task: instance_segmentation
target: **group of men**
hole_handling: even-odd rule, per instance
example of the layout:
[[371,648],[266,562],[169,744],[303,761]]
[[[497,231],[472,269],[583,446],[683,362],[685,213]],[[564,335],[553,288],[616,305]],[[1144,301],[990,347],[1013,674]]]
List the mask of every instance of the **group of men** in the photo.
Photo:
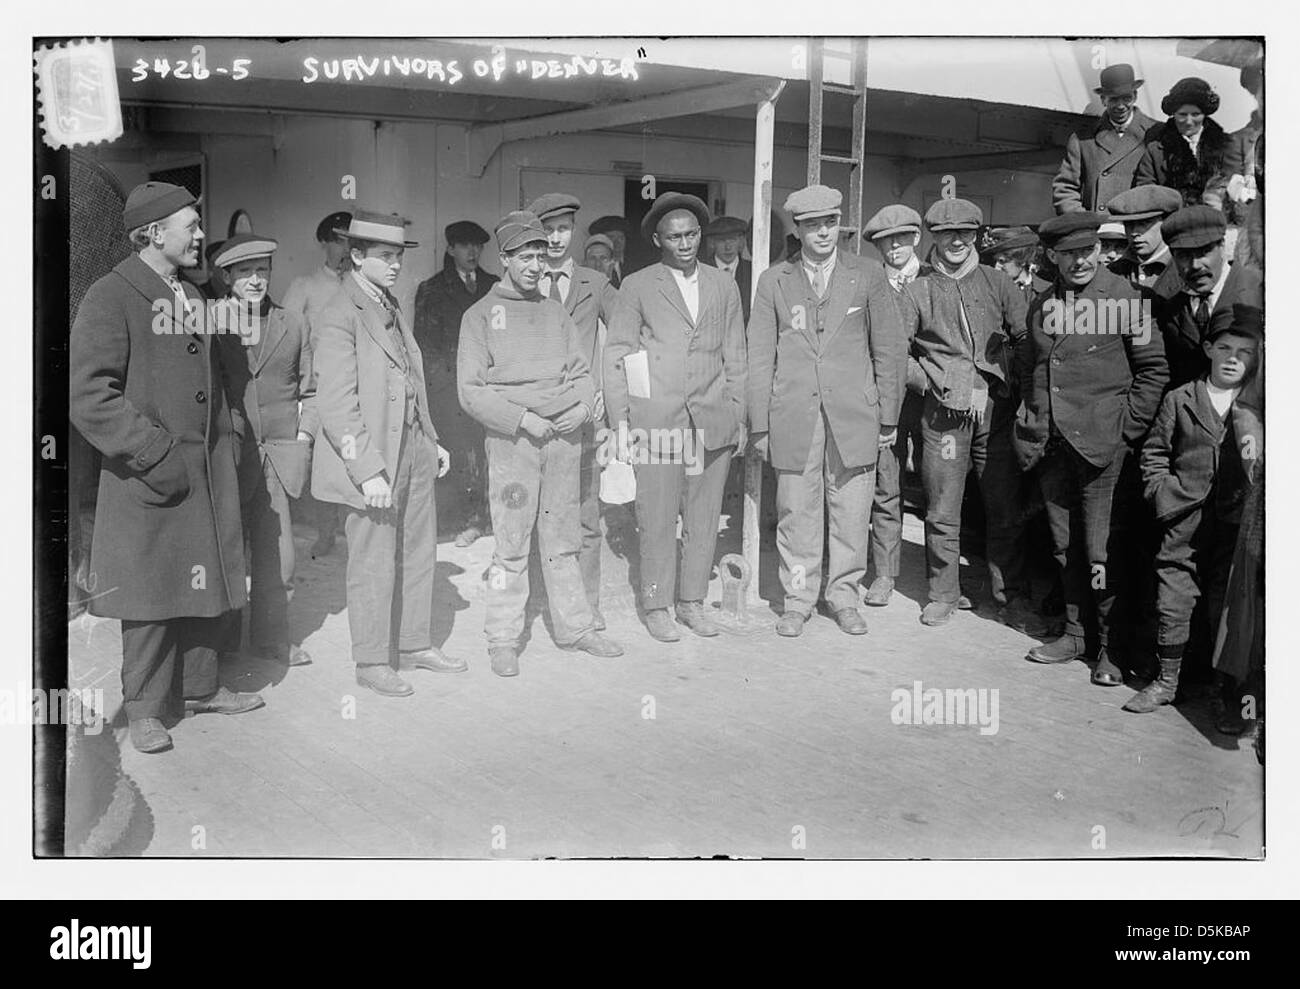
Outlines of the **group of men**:
[[[242,713],[263,703],[217,684],[217,655],[239,641],[233,617],[249,604],[251,644],[267,657],[291,666],[311,661],[291,632],[294,555],[289,500],[311,494],[323,543],[340,523],[347,543],[346,608],[357,683],[388,697],[414,692],[404,673],[467,669],[434,645],[435,480],[446,475],[466,501],[461,546],[491,530],[495,548],[485,579],[485,633],[492,672],[516,676],[530,592],[545,593],[557,646],[608,658],[622,654],[602,615],[600,483],[610,445],[635,474],[640,606],[648,633],[661,643],[721,632],[707,598],[730,463],[750,449],[774,468],[781,603],[776,633],[796,638],[822,602],[838,629],[855,637],[869,630],[861,608],[889,605],[901,570],[903,480],[909,435],[924,487],[928,594],[919,621],[940,627],[971,602],[960,580],[963,491],[973,470],[983,500],[989,599],[1001,621],[1048,639],[1028,652],[1040,664],[1093,659],[1092,683],[1113,687],[1149,670],[1133,638],[1144,596],[1142,557],[1156,560],[1159,674],[1127,707],[1147,711],[1173,699],[1198,597],[1219,609],[1245,497],[1257,479],[1262,440],[1260,274],[1225,257],[1223,214],[1156,185],[1112,189],[1080,158],[1085,207],[995,240],[980,263],[981,209],[963,198],[939,199],[922,216],[904,203],[881,208],[862,229],[880,261],[844,249],[840,192],[813,184],[785,200],[799,250],[753,278],[741,219],[712,216],[698,197],[668,192],[654,200],[639,230],[659,260],[631,271],[624,226],[589,227],[583,265],[573,255],[579,199],[552,192],[501,218],[491,234],[468,220],[448,225],[445,267],[418,288],[412,325],[392,294],[409,248],[404,217],[361,209],[328,215],[317,230],[325,261],[276,304],[267,294],[276,241],[253,233],[234,236],[215,251],[236,333],[212,331],[210,308],[177,273],[196,264],[203,234],[192,194],[163,182],[144,183],[128,197],[123,221],[136,252],[90,289],[71,329],[71,421],[104,456],[90,567],[103,591],[91,610],[123,621],[123,696],[134,745],[147,753],[171,747],[168,725],[186,712]],[[1034,593],[1027,544],[1036,500],[1044,505],[1065,623],[1052,638]],[[1052,281],[1036,276],[1015,252],[1039,241],[1055,269]],[[1102,224],[1122,223],[1129,250],[1105,266]],[[491,276],[478,261],[493,240],[502,274]],[[934,244],[924,259],[916,253],[924,229]],[[250,546],[251,594],[246,594],[245,536]]]

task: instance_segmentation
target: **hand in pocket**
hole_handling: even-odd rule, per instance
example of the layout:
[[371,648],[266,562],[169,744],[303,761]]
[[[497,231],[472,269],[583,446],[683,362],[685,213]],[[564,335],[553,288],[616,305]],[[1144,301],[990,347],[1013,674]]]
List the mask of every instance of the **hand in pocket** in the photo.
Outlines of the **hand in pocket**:
[[165,456],[153,467],[140,476],[143,488],[142,499],[148,504],[162,507],[177,504],[188,495],[190,488],[188,468],[177,446],[174,442]]

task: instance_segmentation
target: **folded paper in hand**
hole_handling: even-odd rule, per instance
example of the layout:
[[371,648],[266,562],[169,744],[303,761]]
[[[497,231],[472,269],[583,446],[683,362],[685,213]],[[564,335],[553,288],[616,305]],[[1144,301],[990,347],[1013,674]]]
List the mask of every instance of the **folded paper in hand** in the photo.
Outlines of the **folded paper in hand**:
[[649,379],[648,356],[646,351],[640,350],[626,357],[624,361],[629,397],[650,399],[650,384]]

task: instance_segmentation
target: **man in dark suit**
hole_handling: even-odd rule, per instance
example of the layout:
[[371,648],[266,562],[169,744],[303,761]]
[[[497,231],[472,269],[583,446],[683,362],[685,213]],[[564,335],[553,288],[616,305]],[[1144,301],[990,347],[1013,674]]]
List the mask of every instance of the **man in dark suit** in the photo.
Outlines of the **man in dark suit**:
[[1062,663],[1097,656],[1092,683],[1110,687],[1123,683],[1123,673],[1116,661],[1126,569],[1119,561],[1129,547],[1133,506],[1120,479],[1127,459],[1141,443],[1155,417],[1169,376],[1162,341],[1152,325],[1149,297],[1100,265],[1099,213],[1073,213],[1051,218],[1038,231],[1059,274],[1053,291],[1037,298],[1028,315],[1029,345],[1020,352],[1020,377],[1025,415],[1016,425],[1016,450],[1024,470],[1041,461],[1040,480],[1066,600],[1065,634],[1030,651],[1028,658],[1039,663]]
[[538,284],[543,295],[561,304],[577,326],[584,355],[594,380],[596,393],[593,415],[581,428],[580,504],[581,544],[579,562],[585,591],[595,619],[596,631],[605,630],[606,624],[600,609],[600,563],[602,542],[599,491],[601,465],[597,463],[596,431],[605,425],[605,409],[601,378],[603,363],[603,342],[600,327],[608,328],[618,304],[618,293],[603,274],[575,263],[570,254],[576,216],[581,204],[577,197],[566,193],[550,193],[535,200],[528,208],[539,220],[547,236],[547,263]]
[[347,611],[357,683],[385,696],[408,696],[414,689],[393,669],[459,672],[468,664],[445,655],[432,644],[433,583],[436,558],[435,477],[446,474],[448,454],[440,445],[429,413],[421,352],[390,291],[401,269],[405,248],[419,245],[404,239],[405,218],[357,209],[347,230],[353,267],[313,328],[314,364],[317,376],[317,400],[322,436],[316,441],[311,486],[319,499],[344,505],[348,558],[346,580]]
[[242,713],[263,705],[259,695],[233,693],[218,683],[217,655],[232,616],[247,601],[236,462],[245,425],[230,401],[230,387],[197,290],[177,277],[179,269],[196,265],[203,236],[193,194],[172,184],[149,182],[136,187],[127,198],[123,223],[135,252],[89,288],[80,305],[70,335],[69,420],[102,456],[89,568],[96,591],[89,603],[90,614],[122,620],[122,698],[132,744],[140,752],[159,752],[172,747],[166,724],[193,712]]
[[218,338],[225,347],[233,394],[249,426],[239,465],[244,530],[251,552],[250,643],[269,658],[289,666],[310,664],[310,657],[291,637],[288,618],[296,559],[288,498],[300,498],[305,489],[312,441],[318,426],[310,349],[305,320],[297,313],[275,304],[268,294],[275,240],[251,234],[238,234],[225,242],[213,260],[231,294],[230,305],[239,318],[257,324],[246,340],[228,333]]
[[824,598],[840,630],[852,635],[864,634],[868,628],[858,609],[858,586],[867,569],[868,530],[878,457],[897,439],[897,423],[905,386],[906,341],[882,266],[838,250],[841,193],[817,184],[792,194],[786,202],[802,244],[801,257],[769,267],[760,277],[749,333],[748,407],[755,449],[777,469],[778,545],[785,609],[775,628],[781,636],[798,636],[820,598],[825,516],[829,513],[829,571]]
[[484,433],[480,424],[465,413],[459,402],[456,374],[459,333],[464,313],[477,301],[485,296],[498,278],[478,266],[482,250],[489,239],[488,233],[475,222],[456,221],[444,228],[447,247],[442,270],[422,282],[416,292],[413,333],[422,353],[431,416],[440,426],[440,439],[451,453],[452,466],[444,485],[455,493],[447,514],[458,524],[457,547],[471,546],[488,527],[486,463],[484,449]]
[[1088,125],[1068,138],[1066,152],[1052,186],[1053,204],[1058,214],[1099,209],[1117,194],[1131,187],[1146,145],[1162,126],[1136,108],[1136,95],[1144,80],[1134,78],[1133,66],[1121,63],[1103,69],[1100,75],[1100,85],[1093,91],[1101,97],[1106,111],[1100,122]]
[[1128,190],[1114,197],[1105,206],[1113,220],[1123,223],[1129,244],[1127,254],[1109,266],[1110,270],[1128,280],[1132,286],[1150,290],[1158,299],[1168,299],[1183,287],[1176,266],[1161,233],[1162,220],[1181,208],[1181,196],[1173,189],[1158,185],[1145,185]]
[[1234,304],[1263,309],[1262,277],[1257,269],[1244,264],[1229,264],[1225,242],[1226,221],[1222,212],[1209,206],[1195,205],[1182,208],[1168,217],[1161,225],[1162,235],[1170,249],[1183,284],[1183,289],[1158,305],[1157,314],[1169,366],[1171,388],[1202,377],[1208,368],[1208,360],[1203,346],[1210,329],[1231,322]]
[[[745,446],[746,352],[739,292],[733,279],[696,261],[701,234],[710,217],[706,205],[695,196],[667,192],[656,199],[642,224],[642,235],[660,251],[661,261],[626,278],[605,349],[604,390],[610,424],[623,436],[631,425],[636,439],[619,453],[634,464],[637,484],[636,503],[640,547],[641,597],[650,633],[662,642],[681,638],[666,610],[676,601],[676,619],[700,636],[719,634],[704,605],[713,565],[721,503],[731,457]],[[675,528],[679,512],[682,518],[680,572]]]
[[709,253],[700,259],[702,263],[713,266],[734,278],[740,291],[743,318],[748,326],[750,315],[752,287],[752,262],[742,256],[748,226],[744,221],[732,216],[722,216],[713,220],[704,231],[706,242],[709,246]]

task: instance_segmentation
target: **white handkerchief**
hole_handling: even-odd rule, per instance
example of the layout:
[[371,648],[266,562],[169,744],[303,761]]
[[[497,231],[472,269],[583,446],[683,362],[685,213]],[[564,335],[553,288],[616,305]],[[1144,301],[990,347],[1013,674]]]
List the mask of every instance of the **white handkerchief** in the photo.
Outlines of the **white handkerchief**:
[[650,383],[647,351],[641,350],[630,355],[623,360],[627,379],[629,396],[646,399],[650,398]]
[[603,503],[616,505],[627,504],[635,500],[636,486],[633,466],[615,459],[605,466],[600,476],[599,497]]

